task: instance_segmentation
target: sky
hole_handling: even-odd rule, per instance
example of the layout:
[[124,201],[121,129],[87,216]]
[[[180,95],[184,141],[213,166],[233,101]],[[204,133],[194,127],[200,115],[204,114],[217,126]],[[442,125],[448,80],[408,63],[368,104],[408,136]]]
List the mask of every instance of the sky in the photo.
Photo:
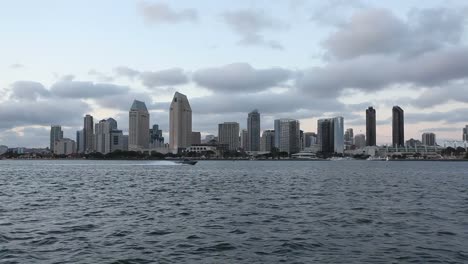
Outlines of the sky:
[[317,119],[343,115],[346,128],[353,128],[355,134],[365,133],[365,108],[373,105],[377,112],[377,144],[391,143],[391,108],[397,104],[405,110],[405,138],[420,139],[423,132],[435,132],[439,140],[461,140],[462,130],[468,123],[468,55],[467,36],[468,2],[460,0],[396,0],[392,1],[338,0],[294,0],[272,1],[252,0],[224,1],[208,0],[192,1],[174,0],[118,1],[70,0],[14,1],[0,0],[0,145],[30,147],[48,147],[50,125],[62,125],[65,137],[75,139],[76,131],[82,128],[84,115],[92,114],[96,121],[113,116],[121,129],[128,132],[128,111],[134,99],[144,101],[150,112],[152,124],[160,124],[168,143],[169,103],[176,90],[188,96],[193,112],[193,130],[203,134],[217,134],[217,123],[238,121],[242,129],[247,127],[247,113],[257,108],[262,115],[261,130],[273,128],[274,118],[298,118],[304,132],[315,132]]

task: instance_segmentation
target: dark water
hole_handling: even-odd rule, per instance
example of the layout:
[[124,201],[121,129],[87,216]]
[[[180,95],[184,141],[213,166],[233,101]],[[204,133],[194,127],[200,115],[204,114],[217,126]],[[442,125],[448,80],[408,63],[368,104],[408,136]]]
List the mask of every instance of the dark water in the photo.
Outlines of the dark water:
[[0,263],[282,263],[468,263],[468,163],[434,162],[379,162],[357,161],[327,162],[201,162],[195,166],[173,165],[169,162],[69,161],[0,161]]

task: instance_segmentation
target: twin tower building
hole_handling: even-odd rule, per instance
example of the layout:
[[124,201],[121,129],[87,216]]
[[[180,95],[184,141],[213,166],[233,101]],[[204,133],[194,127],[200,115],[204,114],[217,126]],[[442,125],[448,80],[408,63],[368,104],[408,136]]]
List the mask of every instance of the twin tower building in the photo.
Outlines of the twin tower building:
[[[169,124],[169,147],[173,153],[191,146],[192,141],[192,111],[186,95],[176,92],[170,105]],[[129,112],[129,124],[128,147],[128,151],[140,151],[150,149],[150,134],[147,132],[150,131],[150,115],[144,102],[136,100],[135,99]]]

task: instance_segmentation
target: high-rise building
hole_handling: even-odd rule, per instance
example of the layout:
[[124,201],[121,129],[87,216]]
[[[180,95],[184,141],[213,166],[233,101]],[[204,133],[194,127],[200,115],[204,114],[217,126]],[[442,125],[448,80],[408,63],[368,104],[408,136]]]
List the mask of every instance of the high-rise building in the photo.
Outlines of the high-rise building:
[[344,152],[344,117],[334,117],[336,118],[323,119],[319,119],[317,124],[318,136],[318,141],[320,148],[323,153],[330,154],[334,153],[343,154]]
[[169,133],[170,143],[170,147],[173,151],[177,151],[190,147],[192,136],[192,111],[188,100],[186,96],[178,92],[176,92],[171,103],[170,108],[170,117],[169,122],[170,126]]
[[225,122],[223,123],[218,125],[218,132],[219,144],[222,145],[226,145],[228,150],[232,151],[236,151],[239,147],[239,123],[235,122]]
[[95,151],[94,148],[94,123],[93,118],[91,115],[87,115],[84,117],[83,136],[84,153],[91,153]]
[[84,134],[83,129],[81,130],[76,131],[76,152],[79,153],[84,153],[85,149],[84,140]]
[[354,138],[354,144],[356,147],[356,148],[360,149],[365,147],[366,145],[366,136],[363,134],[357,134]]
[[374,108],[373,107],[369,107],[366,111],[366,145],[369,146],[376,146],[376,112]]
[[277,119],[274,124],[275,126],[275,147],[281,152],[286,152],[289,154],[293,154],[299,152],[301,147],[300,136],[300,123],[298,120],[290,119]]
[[246,129],[242,129],[240,133],[240,148],[244,150],[244,151],[247,150],[248,144],[248,130]]
[[463,128],[463,138],[462,136],[463,141],[466,141],[464,142],[468,141],[468,125],[465,126],[467,127]]
[[149,148],[149,128],[150,116],[145,104],[146,103],[136,100],[135,99],[129,112],[129,136],[128,149],[131,151],[141,151]]
[[404,136],[404,113],[403,109],[398,106],[394,106],[392,110],[392,138],[393,146],[400,147],[400,146],[404,146],[405,141]]
[[95,145],[95,151],[101,153],[106,154],[112,152],[111,149],[111,133],[113,130],[117,130],[117,121],[112,118],[108,118],[110,119],[104,119],[95,124],[95,135],[94,139]]
[[354,144],[354,132],[352,128],[347,128],[344,134],[344,144],[346,148],[348,148]]
[[164,138],[162,134],[162,130],[160,129],[158,124],[154,124],[152,128],[151,130],[150,128],[150,147],[153,148],[159,148],[164,146]]
[[54,152],[55,142],[63,138],[63,132],[61,128],[61,126],[55,125],[53,126],[51,126],[50,133],[50,150],[53,154]]
[[191,140],[191,145],[200,145],[201,143],[201,133],[199,132],[192,132],[191,135],[192,139]]
[[317,144],[317,134],[313,132],[308,132],[304,133],[304,148],[309,148],[313,145]]
[[62,138],[54,142],[54,151],[53,153],[57,155],[70,155],[76,153],[76,142],[68,138]]
[[260,148],[261,151],[270,151],[274,148],[275,140],[275,131],[273,130],[264,130],[262,134]]
[[248,137],[247,150],[250,151],[259,151],[260,149],[260,113],[256,109],[251,112],[248,115],[247,123]]
[[436,144],[436,135],[433,133],[427,132],[429,133],[423,133],[422,136],[422,144],[426,146],[435,146]]
[[106,153],[111,153],[117,150],[123,151],[127,151],[128,149],[128,136],[124,135],[123,136],[122,130],[119,130],[115,129],[110,131],[109,136],[110,134],[110,140],[108,146],[106,144]]

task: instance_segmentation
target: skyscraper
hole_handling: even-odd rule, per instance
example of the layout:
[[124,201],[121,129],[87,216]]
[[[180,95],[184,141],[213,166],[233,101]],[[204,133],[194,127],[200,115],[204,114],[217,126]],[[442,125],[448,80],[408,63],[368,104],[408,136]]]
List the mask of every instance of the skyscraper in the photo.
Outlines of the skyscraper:
[[465,126],[467,127],[463,128],[463,138],[462,136],[463,141],[466,141],[464,142],[468,141],[468,125]]
[[369,107],[366,111],[366,145],[369,146],[376,146],[376,112],[374,108],[373,107]]
[[112,152],[111,143],[112,138],[111,137],[111,132],[115,130],[117,130],[117,121],[112,118],[108,118],[110,119],[105,119],[101,120],[98,124],[95,125],[95,135],[94,139],[95,143],[95,151],[101,153],[106,154]]
[[344,135],[344,142],[345,146],[349,148],[351,146],[354,144],[354,132],[352,128],[347,128]]
[[304,148],[309,148],[313,145],[317,144],[317,134],[313,132],[308,132],[304,133]]
[[83,144],[84,148],[83,152],[85,153],[89,153],[94,152],[94,126],[93,117],[90,115],[86,115],[84,118],[83,137]]
[[53,154],[54,152],[55,142],[61,140],[59,139],[63,139],[63,132],[61,128],[61,126],[55,125],[53,126],[51,126],[50,133],[50,150]]
[[254,110],[248,114],[247,125],[248,135],[248,139],[247,150],[250,151],[259,151],[260,149],[260,113],[256,109]]
[[320,147],[320,151],[323,153],[328,154],[332,154],[334,151],[334,140],[333,123],[333,119],[320,119],[317,121],[318,139],[318,143]]
[[300,136],[300,123],[298,120],[290,119],[277,119],[274,124],[275,126],[275,147],[281,152],[286,152],[289,154],[293,154],[299,152],[301,147]]
[[404,146],[405,141],[404,138],[404,113],[403,109],[398,106],[394,106],[392,110],[392,138],[393,146],[395,147],[399,147]]
[[433,133],[423,133],[422,136],[422,144],[426,146],[435,146],[436,144],[436,135]]
[[260,151],[271,151],[274,146],[275,140],[275,131],[273,130],[266,130],[262,132]]
[[136,100],[135,99],[129,112],[129,136],[128,149],[131,151],[140,151],[149,148],[149,128],[150,116],[145,104],[146,103]]
[[334,117],[336,118],[323,119],[319,119],[317,124],[318,136],[318,141],[322,152],[326,154],[330,154],[334,153],[343,154],[344,152],[344,117]]
[[222,145],[226,145],[228,150],[232,151],[236,151],[239,147],[239,123],[235,122],[225,122],[223,123],[218,125],[218,136],[219,144]]
[[354,138],[354,143],[356,147],[356,148],[360,149],[365,147],[366,145],[366,138],[364,134],[357,134]]
[[85,148],[84,147],[84,134],[83,130],[78,130],[80,131],[76,131],[76,152],[79,153],[84,153]]
[[245,151],[247,150],[248,144],[248,130],[246,129],[242,129],[240,133],[240,148],[244,150]]
[[169,131],[170,143],[170,147],[173,151],[177,151],[177,152],[181,149],[185,149],[191,145],[192,129],[192,111],[188,100],[186,96],[178,92],[177,91],[174,95],[172,102],[170,106],[170,117],[169,121],[170,127]]
[[164,145],[164,138],[162,135],[162,130],[159,129],[159,125],[158,124],[154,124],[152,128],[151,130],[150,128],[150,147],[152,148],[156,148],[163,147]]

